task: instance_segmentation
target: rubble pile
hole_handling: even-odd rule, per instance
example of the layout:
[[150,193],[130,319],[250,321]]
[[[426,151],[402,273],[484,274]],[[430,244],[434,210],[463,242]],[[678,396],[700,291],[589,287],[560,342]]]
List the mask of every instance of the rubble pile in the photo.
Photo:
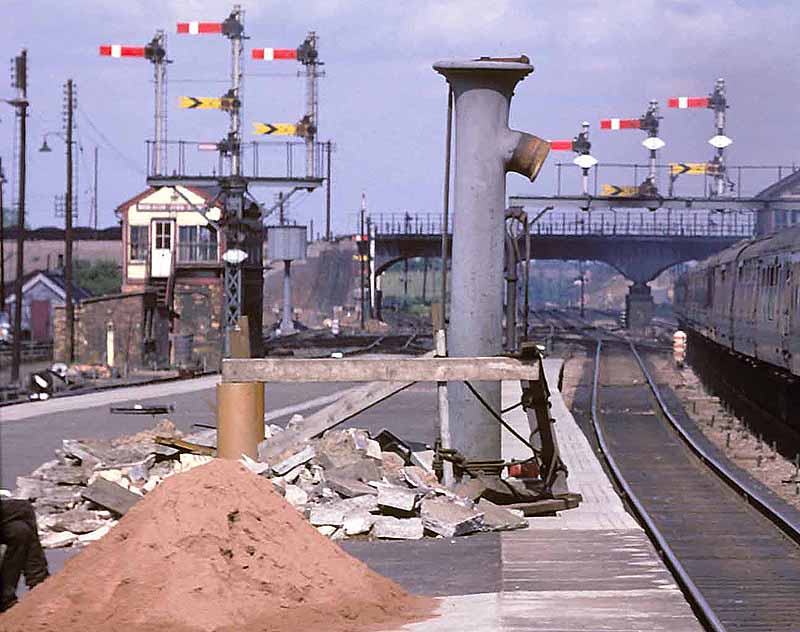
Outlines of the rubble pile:
[[67,563],[64,569],[25,595],[19,604],[0,616],[1,630],[54,630],[77,632],[173,630],[179,632],[222,630],[245,630],[279,632],[322,629],[334,632],[400,628],[406,623],[430,616],[436,605],[432,599],[409,595],[400,586],[374,572],[315,531],[277,492],[273,485],[234,462],[217,459],[180,476],[167,479],[126,514],[107,537],[80,552]]
[[[243,456],[242,463],[252,472],[271,481],[273,487],[321,533],[334,540],[349,538],[418,539],[426,536],[451,538],[478,532],[524,528],[528,524],[520,512],[508,510],[482,497],[487,488],[476,478],[450,489],[441,485],[433,471],[433,451],[421,444],[408,444],[384,430],[373,438],[365,429],[329,430],[320,438],[309,441],[291,442],[292,435],[302,428],[303,418],[296,414],[285,429],[275,425],[265,426],[266,439],[259,447],[258,461]],[[182,436],[170,421],[163,421],[152,430],[111,441],[89,440],[64,440],[54,460],[45,463],[28,476],[18,478],[14,497],[31,499],[36,510],[43,547],[49,548],[78,545],[100,539],[130,508],[167,478],[210,461],[217,441],[215,429]]]

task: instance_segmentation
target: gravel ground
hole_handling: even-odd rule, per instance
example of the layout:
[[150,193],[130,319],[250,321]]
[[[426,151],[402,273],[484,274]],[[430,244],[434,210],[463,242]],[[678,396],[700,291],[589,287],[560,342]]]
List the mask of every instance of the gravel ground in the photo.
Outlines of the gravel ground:
[[[688,366],[678,369],[673,363],[671,354],[649,353],[647,357],[658,381],[670,385],[682,402],[689,416],[708,439],[724,452],[729,459],[771,489],[792,506],[800,509],[800,474],[795,463],[783,457],[751,431],[738,419],[726,410],[724,403],[706,391],[692,368]],[[582,348],[572,347],[556,350],[555,355],[563,355],[565,362],[562,393],[567,406],[572,408],[576,387],[591,379],[593,357]]]
[[725,410],[724,403],[706,391],[692,368],[687,366],[681,369],[676,368],[670,356],[651,354],[647,357],[659,380],[670,385],[683,403],[686,411],[706,437],[725,453],[729,459],[771,489],[792,506],[800,509],[800,480],[796,464],[784,458],[752,432],[738,419]]

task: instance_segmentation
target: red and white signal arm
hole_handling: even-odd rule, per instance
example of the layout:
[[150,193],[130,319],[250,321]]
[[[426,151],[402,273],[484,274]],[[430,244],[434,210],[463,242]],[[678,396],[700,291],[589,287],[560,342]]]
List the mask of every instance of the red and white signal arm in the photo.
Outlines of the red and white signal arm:
[[707,108],[709,104],[709,100],[708,97],[689,97],[684,96],[680,97],[668,98],[668,107],[681,109],[696,108]]
[[257,60],[271,61],[274,60],[286,60],[297,59],[297,49],[277,48],[254,48],[252,51],[252,59]]
[[609,119],[602,119],[600,122],[600,129],[609,130],[632,129],[640,129],[640,119],[631,119],[611,118]]
[[573,141],[569,140],[551,140],[550,142],[551,150],[556,151],[572,151],[573,147]]
[[118,44],[114,44],[110,45],[99,45],[99,54],[102,56],[108,56],[117,58],[124,57],[145,57],[145,47],[133,46],[126,46]]
[[177,34],[191,34],[195,35],[200,34],[222,34],[222,23],[218,22],[205,22],[193,21],[191,22],[183,22],[177,23]]

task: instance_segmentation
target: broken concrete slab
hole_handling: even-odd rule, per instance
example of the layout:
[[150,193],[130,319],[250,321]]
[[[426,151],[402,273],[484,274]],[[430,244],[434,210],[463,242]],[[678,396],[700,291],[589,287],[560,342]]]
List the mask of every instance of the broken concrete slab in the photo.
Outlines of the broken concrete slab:
[[277,475],[281,476],[298,466],[306,463],[316,456],[315,448],[311,445],[306,445],[303,449],[299,451],[271,467],[272,471]]
[[418,466],[430,473],[433,473],[433,463],[435,454],[433,450],[413,451],[410,456],[410,461],[412,465]]
[[483,495],[487,488],[485,482],[476,478],[472,478],[459,482],[453,487],[453,491],[459,496],[474,502],[478,500]]
[[30,473],[31,478],[40,478],[46,481],[62,485],[86,485],[91,475],[91,468],[79,465],[65,465],[57,460],[45,462]]
[[417,491],[411,489],[398,487],[391,485],[378,485],[377,504],[382,508],[401,512],[410,513],[414,511],[419,495]]
[[484,514],[484,525],[487,530],[496,531],[516,530],[528,527],[528,521],[523,517],[518,514],[482,498],[478,501],[476,509]]
[[403,471],[404,477],[406,482],[413,487],[425,491],[433,490],[441,486],[438,480],[434,474],[426,471],[418,466],[414,465],[412,466],[404,466]]
[[205,455],[186,453],[181,453],[179,457],[179,461],[175,468],[175,473],[180,473],[185,472],[205,464],[213,460],[213,457]]
[[475,508],[471,508],[457,502],[438,498],[424,498],[421,504],[421,519],[426,529],[441,536],[449,538],[464,535],[482,530],[484,526],[483,513]]
[[353,429],[335,430],[326,432],[321,439],[314,441],[317,452],[317,462],[326,469],[338,469],[358,463],[366,458],[370,440],[368,434],[364,431],[358,431]]
[[97,512],[78,507],[59,514],[56,514],[50,524],[50,529],[57,532],[69,532],[80,535],[89,533],[102,527],[108,522],[107,518],[101,517]]
[[326,476],[331,476],[336,478],[355,479],[366,483],[372,481],[381,480],[383,477],[383,471],[377,461],[369,458],[363,458],[359,461],[347,466],[326,471]]
[[116,525],[116,521],[111,521],[89,533],[83,534],[78,536],[78,541],[82,543],[87,543],[96,541],[102,538],[110,531],[112,527]]
[[261,475],[268,472],[270,468],[269,464],[259,462],[254,460],[245,454],[242,454],[240,460],[240,461],[246,468],[252,472],[257,475]]
[[381,454],[382,466],[386,472],[396,472],[401,470],[405,465],[404,459],[399,455],[394,452],[383,451]]
[[81,491],[86,488],[75,486],[64,486],[58,485],[44,491],[34,502],[34,509],[38,512],[62,512],[70,509],[80,502],[81,496]]
[[82,495],[85,499],[118,515],[123,515],[140,500],[140,496],[127,490],[115,483],[108,481],[103,478],[98,478],[93,483],[83,490]]
[[419,518],[397,518],[389,516],[376,516],[372,528],[372,534],[375,538],[384,539],[416,540],[422,538],[424,534],[423,521]]
[[376,517],[368,512],[357,510],[346,516],[343,522],[342,529],[347,536],[359,535],[368,533],[371,529]]
[[317,526],[323,525],[342,526],[347,516],[356,512],[364,512],[369,513],[378,510],[377,497],[369,495],[356,497],[317,505],[312,508],[309,519],[312,525]]
[[295,485],[287,484],[284,491],[284,499],[296,508],[309,502],[309,494],[301,488]]
[[321,525],[316,527],[318,532],[325,536],[325,537],[329,537],[333,535],[337,531],[337,527],[329,525]]
[[346,478],[331,474],[326,474],[325,479],[327,486],[345,498],[350,498],[367,494],[376,495],[378,493],[376,489],[356,479]]
[[43,535],[40,539],[41,544],[43,548],[48,549],[67,547],[78,541],[79,535],[65,531],[61,532],[51,532]]

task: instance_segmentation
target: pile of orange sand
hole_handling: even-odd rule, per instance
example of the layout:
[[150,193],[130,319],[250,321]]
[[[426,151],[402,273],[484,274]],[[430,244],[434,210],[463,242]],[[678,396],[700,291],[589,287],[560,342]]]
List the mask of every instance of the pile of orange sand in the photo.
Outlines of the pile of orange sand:
[[0,617],[0,631],[58,630],[62,632],[105,632],[241,630],[256,632],[322,631],[339,632],[397,627],[429,616],[435,605],[431,599],[409,595],[399,585],[377,574],[321,535],[262,478],[254,475],[237,462],[218,460],[168,479],[136,505],[107,536],[68,561],[63,570],[27,594],[19,604]]

